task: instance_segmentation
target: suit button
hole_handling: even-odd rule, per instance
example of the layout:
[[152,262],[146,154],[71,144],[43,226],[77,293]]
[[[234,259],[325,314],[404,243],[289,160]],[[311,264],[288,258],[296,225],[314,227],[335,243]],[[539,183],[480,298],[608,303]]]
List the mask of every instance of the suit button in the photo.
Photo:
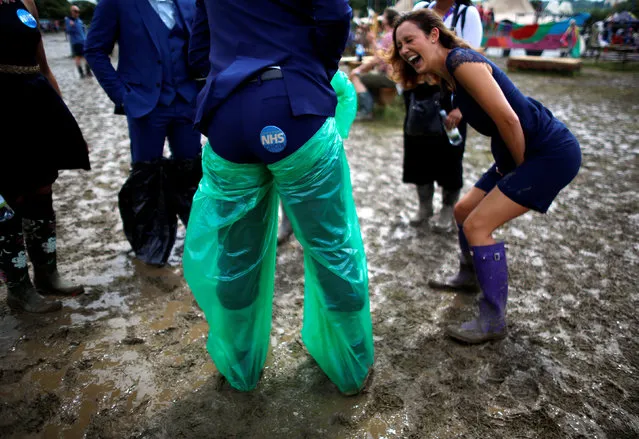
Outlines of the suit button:
[[158,88],[162,85],[159,83],[160,82],[156,83],[156,87],[158,87]]
[[163,63],[161,62],[163,61],[159,60],[158,59],[157,64],[161,65]]

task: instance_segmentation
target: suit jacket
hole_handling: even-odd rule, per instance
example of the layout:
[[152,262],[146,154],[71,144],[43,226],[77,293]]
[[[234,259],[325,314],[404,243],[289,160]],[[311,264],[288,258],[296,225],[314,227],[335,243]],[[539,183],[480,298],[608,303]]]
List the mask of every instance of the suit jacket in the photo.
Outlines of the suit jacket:
[[[118,106],[124,106],[128,115],[135,118],[141,117],[152,111],[157,105],[161,93],[162,75],[161,43],[157,41],[157,37],[149,14],[155,13],[148,0],[101,0],[97,5],[85,46],[85,56],[99,82],[112,101]],[[190,32],[195,11],[194,0],[174,0],[176,7],[176,20],[181,20],[186,30]],[[113,68],[109,55],[117,41],[119,48],[119,57],[117,70]],[[189,53],[184,53],[185,60]],[[195,91],[195,84],[190,84]]]
[[[257,0],[249,1],[227,0],[199,0],[190,44],[201,49],[208,38],[210,70],[204,88],[199,94],[195,120],[196,126],[204,124],[218,106],[244,82],[269,66],[281,66],[288,94],[292,112],[295,116],[309,114],[324,116],[334,116],[337,100],[330,82],[336,71],[348,37],[352,12],[347,0]],[[191,60],[198,59],[191,52]],[[208,26],[202,26],[202,22],[208,22]]]

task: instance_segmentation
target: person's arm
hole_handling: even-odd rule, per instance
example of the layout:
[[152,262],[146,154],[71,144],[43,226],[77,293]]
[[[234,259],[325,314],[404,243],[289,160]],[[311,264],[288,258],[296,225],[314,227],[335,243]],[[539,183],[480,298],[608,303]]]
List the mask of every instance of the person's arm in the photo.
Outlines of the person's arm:
[[339,67],[339,62],[346,45],[350,29],[350,23],[352,16],[352,10],[347,0],[313,0],[312,4],[315,23],[315,36],[314,47],[325,67],[329,81],[332,79]]
[[[480,15],[477,9],[473,6],[467,6],[465,13],[466,15],[461,37],[473,48],[480,48],[483,37],[483,28]],[[462,21],[460,17],[460,22]]]
[[519,118],[507,100],[491,73],[490,68],[486,63],[468,62],[458,66],[454,72],[454,76],[495,123],[501,136],[510,152],[517,166],[523,163],[525,151],[525,136]]
[[[60,96],[62,96],[59,86],[55,77],[48,64],[43,42],[41,38],[36,51],[36,59],[40,68],[40,71],[45,78],[49,81],[51,85]],[[39,23],[39,17],[37,8],[35,4],[34,0],[23,0],[24,5]]]
[[372,70],[380,63],[380,59],[376,56],[374,58],[360,65],[360,66],[353,70],[349,76],[356,76],[367,73]]
[[209,53],[210,55],[210,32],[208,19],[205,2],[202,0],[197,0],[196,5],[195,16],[193,22],[188,54],[188,63],[192,76],[198,79],[207,78],[210,68]]
[[119,34],[119,20],[118,15],[119,7],[118,0],[101,0],[97,5],[94,13],[94,17],[85,43],[85,50],[84,55],[100,84],[113,102],[117,105],[122,105],[126,91],[125,85],[113,67],[109,58]]

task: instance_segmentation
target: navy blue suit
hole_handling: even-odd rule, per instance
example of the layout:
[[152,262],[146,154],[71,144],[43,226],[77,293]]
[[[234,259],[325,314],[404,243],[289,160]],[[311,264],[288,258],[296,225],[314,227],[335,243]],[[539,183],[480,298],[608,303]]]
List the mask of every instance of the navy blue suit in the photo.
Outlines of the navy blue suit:
[[205,119],[246,80],[268,66],[277,65],[281,66],[293,116],[307,115],[334,116],[336,104],[336,97],[330,82],[337,69],[348,35],[352,11],[346,0],[264,0],[258,9],[253,2],[227,0],[202,0],[206,8],[198,8],[198,14],[205,12],[211,29],[216,30],[206,35],[196,27],[192,36],[192,43],[198,44],[210,34],[210,70],[206,84],[199,96],[195,123],[199,124]]
[[[133,163],[152,160],[162,156],[164,142],[167,137],[174,157],[180,159],[194,158],[200,152],[200,135],[192,129],[192,125],[197,87],[188,68],[188,45],[195,7],[195,0],[174,0],[175,12],[175,24],[171,30],[165,25],[148,0],[102,0],[97,6],[85,46],[85,55],[101,85],[116,106],[123,106],[128,119],[131,138],[132,158]],[[117,41],[119,49],[119,58],[117,70],[113,68],[109,55]]]
[[[127,117],[131,144],[132,171],[119,194],[119,205],[126,236],[139,259],[153,265],[166,265],[175,241],[178,217],[187,224],[195,191],[201,177],[200,153],[201,149],[201,135],[192,127],[197,91],[197,87],[188,66],[188,47],[196,0],[102,0],[97,5],[92,23],[85,45],[85,56],[100,83],[117,108],[122,108]],[[113,68],[109,56],[117,41],[119,49],[118,70]],[[163,159],[164,144],[167,138],[172,155],[171,160]]]

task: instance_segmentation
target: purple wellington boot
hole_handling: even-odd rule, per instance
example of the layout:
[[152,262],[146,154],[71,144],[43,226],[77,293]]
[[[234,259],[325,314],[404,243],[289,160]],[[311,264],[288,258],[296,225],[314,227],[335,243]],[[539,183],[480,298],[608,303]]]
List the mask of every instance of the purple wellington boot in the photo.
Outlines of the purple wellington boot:
[[486,246],[472,247],[476,275],[483,294],[479,301],[479,311],[476,318],[460,325],[453,325],[446,328],[446,334],[454,339],[468,343],[477,344],[492,340],[497,340],[505,338],[507,334],[507,327],[505,318],[508,289],[508,272],[504,242]]
[[475,293],[479,291],[479,287],[476,276],[472,257],[469,246],[464,233],[462,227],[458,225],[458,232],[459,244],[461,252],[459,259],[459,271],[455,274],[440,280],[436,279],[429,280],[428,284],[431,288],[458,291],[471,293]]

